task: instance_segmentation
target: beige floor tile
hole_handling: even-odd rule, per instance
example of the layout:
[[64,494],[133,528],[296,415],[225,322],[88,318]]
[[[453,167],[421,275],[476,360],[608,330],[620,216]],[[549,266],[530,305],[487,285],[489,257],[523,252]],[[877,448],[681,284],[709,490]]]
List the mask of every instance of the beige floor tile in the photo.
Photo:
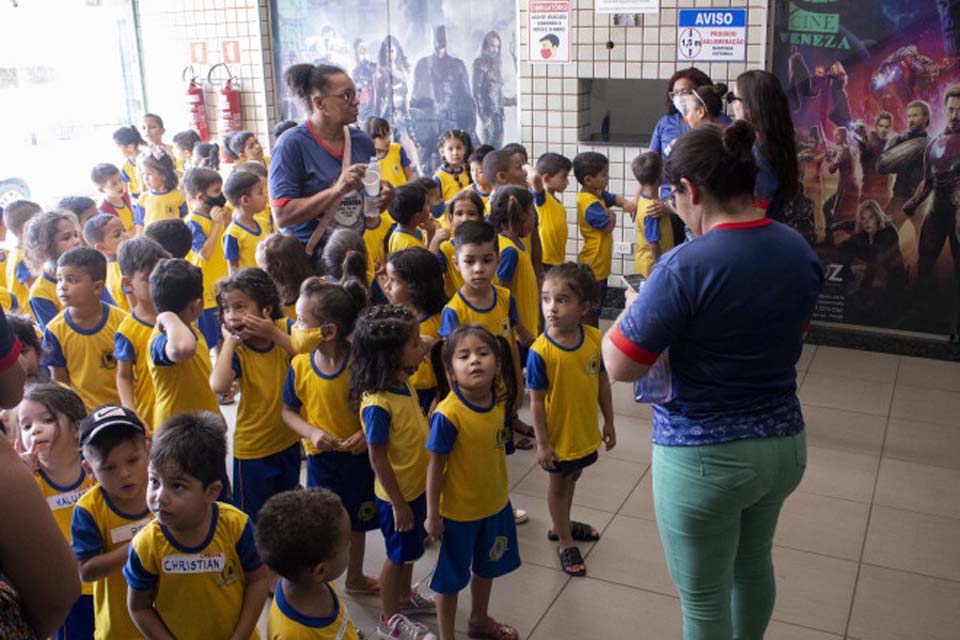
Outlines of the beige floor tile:
[[524,479],[531,471],[538,467],[534,451],[518,451],[513,454],[506,457],[509,483],[512,489]]
[[890,568],[919,573],[941,578],[960,581],[960,556],[957,552],[957,543],[960,539],[960,519],[910,512],[877,505],[872,512],[866,540],[863,562]]
[[846,377],[812,372],[805,377],[800,389],[799,396],[803,405],[812,405],[884,416],[888,414],[894,384],[867,381]]
[[816,345],[805,343],[803,347],[801,355],[796,365],[796,368],[798,372],[807,370],[813,360],[818,348]]
[[770,624],[764,637],[767,640],[841,640],[842,636],[831,634],[808,628],[784,623],[773,620]]
[[819,346],[809,368],[809,373],[852,378],[883,383],[892,383],[896,380],[899,361],[899,355],[824,346]]
[[825,448],[846,450],[873,455],[880,455],[887,417],[816,406],[806,405],[803,410],[807,433],[808,445]]
[[869,504],[815,495],[795,491],[787,500],[782,509],[775,538],[775,544],[796,549],[855,561],[859,560],[869,513]]
[[879,461],[879,457],[844,451],[808,446],[808,466],[798,490],[808,493],[869,503],[873,493]]
[[907,420],[900,418],[890,418],[883,450],[883,456],[916,463],[960,469],[960,419],[952,425]]
[[777,620],[837,634],[843,634],[847,620],[856,577],[857,563],[779,547],[774,547],[774,563],[777,582],[777,600],[773,616]]
[[576,578],[571,580],[532,635],[530,640],[613,640],[642,638],[657,639],[671,639],[681,637],[682,621],[679,599],[588,578]]
[[652,467],[642,478],[638,485],[633,491],[619,513],[621,515],[625,515],[633,517],[655,520],[655,515],[652,488]]
[[651,448],[652,426],[649,420],[628,416],[619,415],[614,418],[617,437],[617,444],[611,451],[602,453],[608,457],[633,462],[637,462],[649,464],[651,460]]
[[617,516],[606,530],[603,537],[586,558],[588,576],[599,579],[657,592],[670,596],[676,596],[676,590],[668,572],[656,521]]
[[866,640],[896,640],[913,639],[934,640],[955,640],[957,636],[958,609],[960,605],[960,583],[922,576],[864,564],[861,570],[849,628],[849,636]]
[[[611,513],[616,513],[648,467],[646,464],[628,462],[607,457],[601,453],[599,461],[584,470],[581,478],[577,485],[573,504]],[[539,469],[535,469],[514,489],[514,493],[529,495],[536,497],[545,497],[548,486],[548,472]],[[522,497],[518,496],[515,501],[522,507]]]
[[[546,536],[548,531],[553,528],[546,499],[542,497],[536,497],[525,495],[518,495],[514,502],[528,511],[530,518],[528,522],[517,527],[521,558],[524,563],[536,564],[553,569],[559,569],[559,562],[556,551],[557,543],[549,541]],[[614,514],[590,509],[575,505],[572,511],[572,516],[576,520],[590,524],[602,533],[612,520]],[[588,553],[595,543],[578,543],[583,554]]]
[[903,356],[901,360],[900,369],[898,375],[898,382],[905,385],[918,386],[923,386],[927,388],[960,392],[960,362],[952,362]]
[[929,514],[960,518],[960,470],[929,466],[883,458],[880,469],[875,500],[876,504]]
[[613,406],[615,414],[641,418],[649,421],[652,417],[652,410],[650,404],[636,403],[633,388],[633,383],[623,382],[613,382],[612,387]]
[[960,425],[960,392],[945,391],[936,389],[898,384],[894,393],[893,404],[890,415],[894,417],[952,425]]

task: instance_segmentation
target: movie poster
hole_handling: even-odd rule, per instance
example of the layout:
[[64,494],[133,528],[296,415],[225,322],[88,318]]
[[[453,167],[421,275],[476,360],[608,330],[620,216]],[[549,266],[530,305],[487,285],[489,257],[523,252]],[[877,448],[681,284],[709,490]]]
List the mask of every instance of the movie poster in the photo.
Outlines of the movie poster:
[[282,79],[283,69],[300,62],[329,63],[345,69],[353,78],[361,101],[358,122],[362,125],[370,115],[389,120],[396,140],[403,146],[417,173],[431,176],[441,161],[436,147],[442,131],[459,128],[469,133],[475,145],[490,144],[497,147],[520,138],[517,104],[517,75],[516,8],[513,0],[493,0],[482,3],[468,3],[455,0],[358,0],[352,3],[333,0],[272,0],[277,91],[282,118],[303,119],[303,105],[290,94]]
[[938,334],[956,334],[960,293],[960,248],[958,244],[958,211],[960,207],[960,0],[777,0],[774,42],[774,68],[789,96],[798,143],[800,166],[805,195],[792,205],[793,225],[808,237],[823,261],[827,279],[815,319]]

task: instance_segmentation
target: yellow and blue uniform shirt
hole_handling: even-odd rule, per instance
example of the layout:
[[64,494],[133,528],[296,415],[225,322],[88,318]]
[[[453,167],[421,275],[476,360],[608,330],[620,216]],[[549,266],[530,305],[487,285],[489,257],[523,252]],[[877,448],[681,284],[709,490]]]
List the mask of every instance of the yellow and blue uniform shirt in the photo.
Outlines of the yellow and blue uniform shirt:
[[343,601],[332,582],[326,583],[334,603],[334,611],[327,617],[309,616],[298,611],[287,601],[282,588],[283,580],[278,580],[267,621],[267,636],[269,640],[358,640],[359,635]]
[[237,262],[239,269],[257,266],[256,259],[256,247],[266,236],[264,228],[254,219],[254,228],[248,228],[234,219],[227,228],[223,236],[223,250],[225,259],[229,262]]
[[130,196],[134,201],[138,200],[141,194],[141,189],[139,173],[135,162],[127,157],[121,165],[120,170],[121,180],[127,185],[127,189]]
[[491,193],[486,193],[480,190],[479,186],[474,182],[470,187],[481,199],[484,205],[485,215],[489,215],[489,200],[491,196]]
[[537,338],[531,346],[527,360],[527,388],[545,391],[545,409],[548,438],[559,460],[567,461],[580,459],[598,450],[601,440],[597,413],[599,399],[600,375],[604,370],[601,354],[602,335],[598,328],[581,325],[581,338],[577,346],[568,348],[555,343],[546,332]]
[[[71,546],[80,562],[84,562],[94,557],[126,546],[138,531],[146,526],[154,518],[148,509],[136,515],[123,513],[111,502],[109,495],[98,485],[85,493],[76,504],[71,527]],[[94,640],[126,639],[143,637],[132,621],[127,608],[127,584],[120,570],[93,582],[95,625]]]
[[0,248],[0,286],[7,288],[7,284],[8,254],[6,250]]
[[117,307],[127,313],[131,311],[129,303],[123,290],[122,279],[119,263],[115,259],[111,260],[107,260],[107,269],[106,288]]
[[363,231],[363,237],[367,253],[368,267],[368,280],[371,284],[375,276],[375,265],[378,264],[384,266],[386,262],[386,254],[385,239],[393,223],[392,217],[384,211],[380,216],[376,227],[365,227]]
[[134,225],[134,213],[132,204],[129,195],[123,194],[121,206],[116,205],[105,199],[101,202],[98,208],[99,212],[106,215],[114,215],[120,218],[123,223],[126,230],[130,230]]
[[[82,468],[78,480],[70,486],[59,486],[52,482],[42,469],[35,474],[35,479],[40,490],[50,509],[65,540],[69,543],[71,539],[71,525],[75,508],[82,496],[96,486],[95,480],[84,473]],[[82,583],[81,595],[90,596],[94,594],[94,583]]]
[[424,239],[424,235],[421,229],[416,229],[415,233],[411,233],[396,226],[389,235],[387,251],[387,256],[402,250],[415,247],[427,249]]
[[88,411],[104,404],[119,404],[120,400],[116,385],[116,372],[117,364],[114,354],[114,334],[127,314],[116,307],[102,303],[102,316],[97,326],[89,330],[83,329],[74,324],[68,310],[64,310],[49,323],[44,331],[43,342],[44,354],[42,360],[42,365],[67,369],[71,386],[81,398]]
[[159,192],[151,190],[140,195],[138,203],[134,205],[134,220],[136,225],[145,227],[158,220],[167,219],[180,219],[186,216],[188,212],[186,201],[182,193],[176,187],[164,192]]
[[189,262],[201,268],[203,273],[204,295],[204,309],[216,308],[216,282],[228,276],[228,265],[224,252],[223,236],[226,230],[219,228],[219,237],[215,240],[209,260],[204,260],[199,252],[213,231],[213,220],[207,215],[196,212],[192,212],[184,219],[193,236],[192,250],[187,258]]
[[439,331],[440,335],[444,337],[449,336],[451,332],[459,326],[475,323],[481,325],[493,334],[511,340],[513,339],[513,329],[519,322],[517,307],[514,297],[508,289],[495,285],[491,285],[494,291],[493,302],[488,308],[482,309],[475,307],[465,299],[461,292],[457,292],[449,301],[441,313],[441,327]]
[[431,428],[427,449],[434,453],[447,456],[440,499],[440,513],[442,517],[457,521],[474,521],[492,516],[502,511],[508,502],[508,481],[506,465],[506,444],[513,436],[505,421],[505,407],[503,402],[498,402],[496,394],[491,394],[491,405],[483,407],[471,404],[455,388],[438,405],[431,419]]
[[[339,370],[329,375],[323,373],[315,366],[314,353],[295,355],[288,370],[282,393],[283,404],[299,413],[306,422],[326,432],[338,440],[343,440],[355,434],[360,428],[360,423],[357,413],[351,410],[349,401],[350,377],[348,358],[345,357]],[[309,440],[304,439],[303,443],[307,455],[322,454]]]
[[148,366],[150,339],[155,326],[147,323],[131,312],[119,325],[114,335],[114,356],[117,361],[131,362],[134,376],[134,410],[144,423],[152,427],[155,407],[155,394],[153,382]]
[[609,222],[608,207],[613,206],[617,200],[615,195],[605,191],[599,196],[581,190],[577,197],[578,225],[583,242],[578,258],[579,263],[589,265],[597,281],[605,280],[610,274],[611,269],[613,242],[612,231],[604,231]]
[[6,286],[17,298],[22,304],[29,299],[30,291],[26,284],[35,277],[31,272],[25,261],[23,250],[18,247],[13,247],[7,250],[6,273]]
[[388,182],[395,187],[401,186],[407,183],[407,178],[403,168],[410,166],[411,162],[406,152],[400,143],[391,143],[388,150],[382,157],[378,157],[377,159],[381,172],[382,179]]
[[18,299],[10,290],[5,287],[0,287],[0,308],[2,308],[5,313],[18,312],[20,311],[20,304]]
[[[154,592],[153,608],[175,638],[227,638],[236,626],[242,609],[244,594],[247,583],[245,574],[259,568],[262,563],[255,546],[253,525],[247,515],[230,505],[218,502],[210,506],[213,512],[209,534],[202,544],[192,548],[183,546],[156,520],[139,531],[133,539],[123,575],[131,589]],[[259,639],[259,633],[254,629],[250,639]]]
[[[417,395],[408,382],[404,387],[363,394],[360,409],[361,421],[368,444],[386,444],[388,460],[393,471],[404,500],[410,502],[423,495],[426,489],[426,473],[428,457],[425,447],[429,431],[429,426],[418,401]],[[374,486],[376,497],[388,503],[390,499],[377,476]]]
[[154,328],[150,338],[148,358],[148,369],[154,385],[155,397],[154,415],[152,425],[155,431],[159,429],[164,420],[176,414],[188,411],[208,411],[221,416],[217,398],[210,386],[209,378],[212,371],[209,348],[202,334],[193,325],[190,328],[197,341],[195,353],[191,359],[176,364],[166,356],[167,335]]
[[[410,378],[410,382],[417,391],[436,389],[437,385],[437,381],[436,376],[429,358],[426,358],[418,367],[416,371]],[[440,338],[441,314],[439,313],[430,316],[426,316],[420,319],[419,324],[419,331],[421,336],[426,336],[438,341]]]
[[565,207],[554,195],[545,190],[535,195],[534,201],[539,223],[538,229],[542,248],[542,259],[544,265],[557,266],[565,262],[568,230]]
[[512,293],[516,303],[520,324],[533,335],[537,335],[539,331],[539,322],[540,304],[539,285],[529,252],[522,242],[515,241],[501,233],[499,237],[500,261],[497,271],[498,280],[502,283],[512,283]]
[[29,291],[28,303],[35,320],[42,330],[63,309],[56,291],[56,279],[43,271],[35,280]]
[[642,194],[637,204],[636,221],[637,233],[634,271],[648,278],[655,262],[654,258],[648,247],[649,243],[658,242],[661,256],[675,246],[670,216],[662,216],[658,219],[647,217],[646,212],[654,200]]
[[447,202],[463,190],[472,184],[469,170],[463,166],[458,170],[452,170],[442,165],[434,174],[434,181],[440,189],[443,202]]
[[439,259],[444,277],[444,288],[447,299],[452,298],[464,283],[463,277],[454,261],[456,250],[451,240],[446,240],[439,245],[440,251]]
[[296,309],[296,304],[297,300],[295,299],[291,302],[283,304],[283,311],[286,317],[295,322],[297,321],[298,317]]

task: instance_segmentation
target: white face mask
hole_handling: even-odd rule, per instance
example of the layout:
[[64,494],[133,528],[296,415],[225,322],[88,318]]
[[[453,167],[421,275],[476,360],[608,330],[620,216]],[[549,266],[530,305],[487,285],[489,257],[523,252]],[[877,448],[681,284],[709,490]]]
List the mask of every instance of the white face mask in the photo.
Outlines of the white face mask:
[[685,115],[686,103],[685,97],[677,95],[672,98],[673,105],[676,109],[681,115]]

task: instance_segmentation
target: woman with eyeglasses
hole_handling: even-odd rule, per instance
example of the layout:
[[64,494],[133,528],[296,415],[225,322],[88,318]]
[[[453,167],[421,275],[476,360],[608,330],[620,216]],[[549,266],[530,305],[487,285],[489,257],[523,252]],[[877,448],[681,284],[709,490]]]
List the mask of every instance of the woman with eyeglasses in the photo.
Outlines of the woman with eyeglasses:
[[692,129],[704,125],[726,126],[720,117],[724,117],[729,125],[729,120],[723,112],[725,104],[724,98],[728,91],[726,84],[719,83],[710,85],[705,85],[681,92],[683,100],[683,110],[684,118]]
[[[368,161],[377,155],[372,139],[362,130],[349,126],[356,122],[359,108],[359,98],[353,80],[340,68],[326,64],[315,65],[306,63],[292,66],[285,71],[284,79],[292,94],[302,101],[307,112],[305,121],[287,132],[279,139],[273,151],[269,173],[269,189],[274,220],[281,231],[294,236],[302,243],[317,265],[326,239],[335,228],[349,228],[362,235],[364,226],[364,201],[362,182]],[[377,205],[379,210],[386,209],[393,195],[392,186],[383,182]]]

